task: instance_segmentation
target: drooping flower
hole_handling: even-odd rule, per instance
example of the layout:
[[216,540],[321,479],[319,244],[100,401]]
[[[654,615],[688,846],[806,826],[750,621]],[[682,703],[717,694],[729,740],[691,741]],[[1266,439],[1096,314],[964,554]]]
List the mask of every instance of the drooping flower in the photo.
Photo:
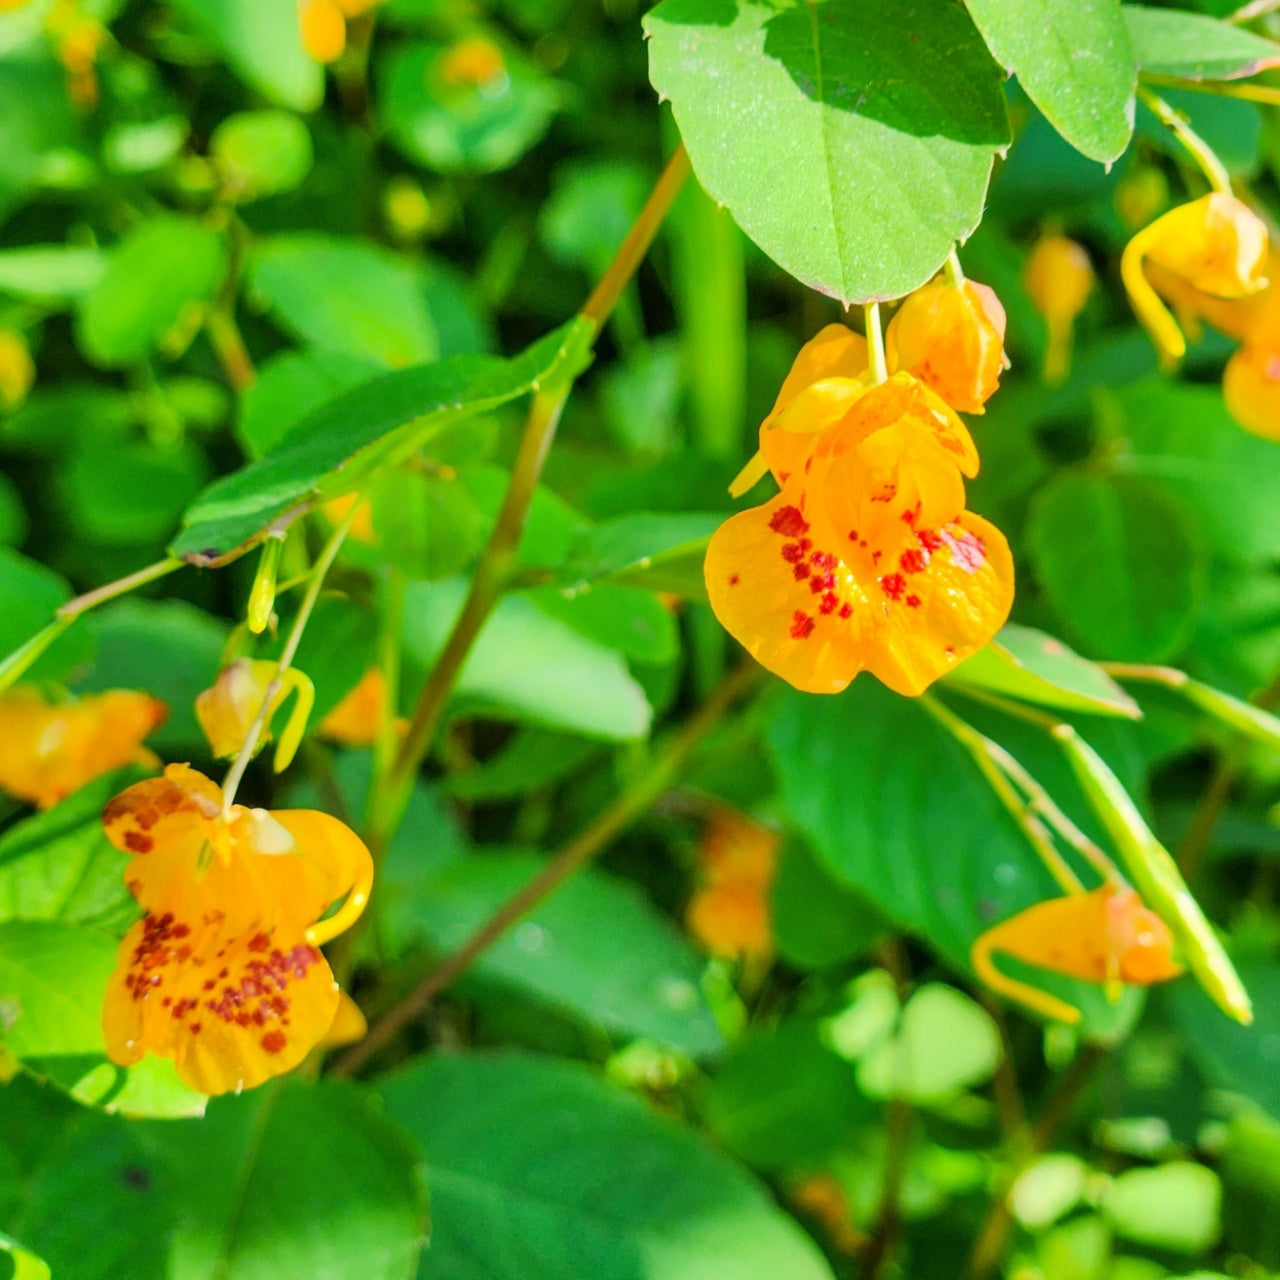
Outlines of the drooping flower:
[[757,959],[769,956],[774,948],[770,896],[779,850],[778,835],[739,811],[721,806],[711,811],[698,850],[699,884],[688,905],[685,919],[690,932],[711,954],[732,959]]
[[[368,747],[376,742],[389,706],[389,693],[385,676],[377,666],[368,668],[357,684],[320,722],[318,732],[320,736],[348,747]],[[407,722],[397,719],[397,731]]]
[[982,934],[974,944],[970,956],[976,972],[987,986],[1055,1020],[1076,1024],[1081,1016],[1076,1008],[1028,983],[1003,974],[992,962],[995,955],[1008,956],[1042,969],[1106,987],[1114,999],[1122,984],[1147,986],[1175,978],[1184,970],[1174,959],[1172,935],[1162,920],[1143,903],[1134,889],[1105,884],[1092,891],[1047,900],[1021,912]]
[[49,702],[34,688],[19,687],[0,694],[0,789],[47,810],[93,779],[131,763],[158,765],[156,757],[141,743],[167,719],[168,706],[147,694],[133,691],[112,691],[61,702]]
[[1226,365],[1223,381],[1223,389],[1226,406],[1238,423],[1250,432],[1271,440],[1280,440],[1280,349],[1247,343],[1235,352]]
[[964,509],[964,477],[976,474],[979,458],[967,429],[950,407],[914,376],[900,372],[875,387],[850,377],[819,378],[795,393],[760,429],[761,455],[782,488],[773,500],[732,517],[713,534],[704,567],[710,603],[718,619],[764,666],[805,692],[839,692],[864,668],[901,694],[916,694],[987,642],[1007,617],[1013,594],[1013,566],[1007,543],[995,527]]
[[1045,320],[1048,334],[1043,370],[1044,380],[1050,385],[1057,385],[1065,379],[1069,366],[1074,320],[1086,303],[1094,283],[1094,273],[1087,253],[1081,244],[1062,235],[1045,235],[1030,250],[1024,270],[1023,281],[1032,302]]
[[1170,210],[1131,238],[1122,255],[1121,273],[1132,304],[1166,363],[1176,363],[1185,353],[1185,336],[1150,281],[1145,268],[1148,264],[1200,292],[1222,299],[1238,299],[1259,293],[1267,284],[1268,237],[1264,223],[1244,203],[1229,194],[1215,192]]
[[[186,765],[170,765],[162,776],[127,788],[104,809],[103,822],[108,840],[132,857],[125,869],[126,884],[146,914],[123,938],[104,1002],[103,1025],[108,1055],[121,1066],[136,1063],[148,1052],[172,1059],[180,1077],[194,1089],[211,1095],[254,1086],[293,1067],[332,1029],[339,1006],[339,989],[319,947],[354,923],[366,904],[373,874],[370,854],[359,838],[337,819],[316,811],[225,808],[217,785]],[[325,911],[339,901],[342,905],[324,920]]]
[[955,284],[941,276],[907,296],[889,324],[885,340],[888,369],[913,374],[956,411],[983,414],[986,400],[994,393],[1007,362],[1003,347],[1006,324],[1005,312],[993,290],[969,279]]
[[316,62],[331,63],[337,60],[345,50],[347,39],[347,22],[375,7],[382,0],[297,0],[303,47]]
[[[196,716],[215,756],[221,758],[233,757],[240,751],[278,672],[276,661],[241,658],[231,663],[221,671],[214,685],[197,696],[195,704]],[[272,695],[260,738],[260,744],[265,744],[272,736],[271,722],[285,701],[296,692],[296,701],[278,745],[274,762],[275,771],[280,772],[291,762],[303,735],[314,700],[314,687],[310,678],[291,666],[281,675],[279,686]]]

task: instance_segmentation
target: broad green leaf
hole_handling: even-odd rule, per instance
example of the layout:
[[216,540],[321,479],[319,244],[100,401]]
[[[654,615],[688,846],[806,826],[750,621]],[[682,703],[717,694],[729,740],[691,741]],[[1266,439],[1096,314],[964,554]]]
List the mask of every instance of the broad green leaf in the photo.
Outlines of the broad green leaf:
[[394,368],[431,361],[440,354],[440,346],[428,307],[425,277],[414,263],[368,243],[304,232],[274,237],[261,243],[252,254],[248,279],[253,296],[295,337],[318,347]]
[[416,43],[400,47],[386,59],[379,76],[379,105],[384,114],[390,139],[402,153],[438,172],[494,172],[512,165],[545,134],[560,101],[556,87],[517,55],[503,54],[504,69],[487,84],[449,83],[445,72],[450,47],[436,44]]
[[153,601],[124,598],[97,611],[94,616],[96,648],[93,662],[77,693],[116,689],[146,690],[169,706],[169,718],[147,741],[154,748],[183,760],[192,747],[204,748],[204,738],[193,713],[195,697],[213,684],[230,630],[229,623],[180,600]]
[[79,148],[83,145],[83,122],[67,94],[65,72],[54,58],[29,51],[9,53],[4,62],[4,74],[0,78],[0,133],[4,138],[4,163],[0,178],[0,217],[5,217],[33,191],[49,180],[51,155],[59,155],[76,165],[88,163]]
[[539,235],[549,252],[560,261],[584,268],[592,277],[602,274],[639,213],[655,176],[632,161],[605,160],[586,162],[570,162],[559,167],[554,175],[552,194],[539,215]]
[[587,739],[530,728],[518,730],[510,737],[499,752],[476,767],[450,774],[445,782],[450,794],[464,800],[480,801],[514,798],[541,790],[566,778],[603,750],[602,745]]
[[442,427],[512,400],[547,380],[581,367],[586,330],[574,321],[510,360],[484,356],[458,356],[430,365],[391,372],[361,385],[323,406],[294,427],[266,456],[209,486],[186,513],[185,526],[171,553],[205,564],[259,537],[270,523],[287,513],[304,509],[324,492],[328,498],[352,492],[377,465],[408,455]]
[[1220,1235],[1221,1186],[1217,1174],[1205,1166],[1185,1161],[1176,1161],[1152,1168],[1133,1169],[1118,1175],[1103,1194],[1101,1205],[1105,1217],[1117,1235],[1135,1243],[1183,1254],[1200,1254],[1213,1245]]
[[1123,10],[1138,67],[1145,72],[1192,80],[1244,78],[1280,64],[1280,46],[1238,26],[1197,13],[1137,5],[1125,5]]
[[1204,551],[1180,504],[1154,484],[1125,477],[1061,473],[1039,494],[1026,533],[1035,572],[1067,630],[1084,640],[1088,650],[1116,661],[1154,661],[1169,658],[1183,647],[1203,601],[1206,566]]
[[773,925],[780,954],[788,963],[806,969],[817,969],[843,962],[867,951],[886,930],[886,919],[868,903],[866,899],[833,874],[802,841],[786,846],[778,866],[772,892]]
[[176,0],[183,14],[221,49],[231,67],[250,86],[278,105],[306,113],[314,110],[323,102],[324,70],[303,50],[298,10],[295,0]]
[[967,8],[993,55],[1018,81],[1044,115],[1073,146],[1092,159],[1110,163],[1126,149],[1133,129],[1133,98],[1136,80],[1133,50],[1118,0],[966,0]]
[[143,359],[176,328],[187,322],[191,311],[208,303],[221,283],[226,267],[226,247],[222,235],[191,219],[165,215],[140,224],[108,252],[106,270],[95,286],[81,297],[77,318],[77,339],[88,360],[107,368],[131,365]]
[[117,938],[93,929],[50,920],[0,922],[0,1000],[3,1046],[30,1071],[64,1088],[82,1102],[134,1115],[187,1116],[201,1113],[205,1099],[181,1083],[168,1063],[149,1063],[133,1081],[134,1070],[118,1067],[106,1059],[101,1021],[103,992],[117,955]]
[[[422,1182],[421,1156],[409,1134],[385,1115],[369,1092],[346,1082],[290,1080],[240,1096],[213,1099],[200,1126],[170,1125],[160,1139],[168,1174],[173,1180],[177,1223],[167,1280],[276,1280],[288,1276],[331,1277],[335,1280],[407,1280],[426,1240],[427,1198]],[[196,1143],[201,1159],[190,1159]]]
[[[71,598],[71,588],[55,573],[41,564],[5,547],[0,547],[0,600],[5,605],[0,611],[0,658],[7,656],[53,620],[56,609]],[[26,674],[25,678],[32,681],[58,679],[89,659],[93,650],[93,633],[84,625],[73,628],[55,642]]]
[[[518,594],[505,597],[488,619],[460,672],[450,703],[455,713],[487,715],[614,741],[643,737],[648,730],[652,713],[643,691],[619,656],[538,609],[534,603]],[[404,643],[407,656],[423,672],[435,661],[463,604],[466,586],[456,578],[434,583],[410,583],[404,605]]]
[[1084,1162],[1077,1156],[1063,1152],[1040,1156],[1021,1172],[1009,1191],[1009,1207],[1020,1225],[1032,1232],[1043,1230],[1072,1210],[1084,1195],[1089,1171]]
[[[955,968],[968,972],[970,946],[982,932],[1020,910],[1060,892],[1017,826],[995,797],[970,756],[915,701],[898,697],[864,676],[839,696],[816,698],[788,691],[780,700],[767,736],[787,811],[830,870],[859,891],[890,920],[924,940]],[[1110,1035],[1132,1015],[1132,1009],[1108,1004],[1100,988],[1036,972],[1030,979],[1082,1009],[1087,1034]],[[934,802],[938,795],[949,797],[946,806]]]
[[575,592],[549,587],[536,589],[526,593],[545,613],[564,622],[580,634],[639,663],[660,665],[673,662],[679,654],[678,628],[673,613],[651,593],[637,588],[604,583],[598,586]]
[[127,858],[106,840],[101,821],[102,808],[113,796],[143,775],[141,770],[125,770],[96,780],[48,811],[31,816],[7,828],[0,837],[0,920],[57,921],[96,927],[119,935],[136,918],[139,910],[124,885],[123,870]]
[[608,520],[591,529],[576,543],[560,575],[564,586],[578,589],[602,580],[701,599],[706,597],[702,569],[707,542],[724,517],[702,512],[674,514],[651,512],[637,512]]
[[1225,557],[1271,561],[1280,542],[1280,509],[1270,497],[1280,485],[1280,454],[1273,443],[1241,430],[1226,409],[1220,388],[1152,378],[1108,391],[1101,422],[1115,442],[1110,464],[1117,473],[1153,482],[1171,494],[1194,516],[1197,528],[1214,551]]
[[907,12],[891,0],[868,0],[855,9],[835,2],[766,4],[753,0],[666,0],[646,16],[651,78],[660,96],[669,98],[700,183],[760,247],[800,281],[845,303],[899,297],[925,282],[941,265],[955,241],[964,239],[978,226],[994,154],[1010,140],[999,71],[962,7],[948,0],[923,0]]
[[154,172],[169,164],[179,154],[190,133],[190,124],[184,116],[175,114],[135,123],[127,121],[117,122],[108,128],[103,136],[102,154],[105,167],[113,173],[134,175]]
[[17,547],[25,539],[29,526],[27,514],[17,487],[10,478],[0,471],[0,546]]
[[1060,641],[1038,630],[1010,623],[1006,625],[988,645],[949,673],[946,681],[961,687],[967,686],[1057,709],[1138,719],[1142,714],[1137,704],[1103,669],[1079,656]]
[[116,439],[126,433],[136,414],[136,406],[126,392],[68,378],[57,388],[35,391],[21,407],[0,421],[0,439],[6,451],[37,456],[60,452],[71,442],[90,435]]
[[95,248],[53,245],[7,249],[0,252],[0,292],[27,299],[47,301],[65,301],[77,299],[100,283],[105,268],[105,259],[101,251]]
[[247,201],[292,190],[301,184],[311,167],[313,159],[311,137],[304,122],[294,115],[283,111],[239,112],[224,119],[213,132],[210,141],[210,151],[221,175],[225,192],[234,200]]
[[765,1169],[816,1167],[847,1141],[850,1132],[859,1122],[877,1120],[877,1112],[861,1095],[849,1064],[822,1043],[817,1024],[793,1018],[740,1040],[719,1067],[703,1099],[703,1115],[708,1128],[724,1146],[743,1161]]
[[812,1242],[751,1178],[681,1125],[592,1076],[579,1066],[515,1055],[452,1054],[416,1064],[381,1086],[388,1112],[418,1136],[428,1154],[433,1216],[431,1247],[419,1274],[432,1280],[526,1280],[538,1274],[571,1276],[580,1280],[830,1280],[832,1273]]
[[[869,1096],[882,1098],[901,1097],[916,1105],[936,1105],[950,1100],[966,1090],[989,1080],[999,1062],[1002,1053],[999,1034],[992,1019],[977,1003],[948,985],[929,982],[917,989],[907,1002],[892,1032],[862,1055],[858,1064],[858,1083]],[[937,1051],[939,1045],[947,1045],[945,1054]]]
[[[527,994],[619,1039],[645,1038],[699,1059],[717,1054],[724,1043],[699,986],[704,963],[692,946],[634,887],[599,870],[587,869],[566,882],[481,956],[474,971]],[[529,853],[479,854],[439,868],[424,885],[418,901],[418,928],[434,950],[444,955],[460,946],[493,912],[546,865],[546,859]]]
[[1244,1095],[1280,1121],[1280,1079],[1274,1065],[1280,1058],[1280,966],[1271,960],[1240,959],[1236,967],[1253,1003],[1254,1023],[1247,1027],[1225,1019],[1199,988],[1189,983],[1178,983],[1160,994],[1187,1052],[1211,1084]]
[[1225,1246],[1233,1252],[1246,1254],[1261,1266],[1273,1269],[1280,1265],[1280,1124],[1265,1115],[1248,1110],[1243,1110],[1234,1115],[1228,1127],[1219,1170],[1223,1185],[1223,1233]]
[[257,458],[271,452],[298,423],[343,393],[377,376],[381,371],[380,363],[339,351],[282,351],[262,363],[257,372],[258,376],[241,398],[237,435],[248,456]]

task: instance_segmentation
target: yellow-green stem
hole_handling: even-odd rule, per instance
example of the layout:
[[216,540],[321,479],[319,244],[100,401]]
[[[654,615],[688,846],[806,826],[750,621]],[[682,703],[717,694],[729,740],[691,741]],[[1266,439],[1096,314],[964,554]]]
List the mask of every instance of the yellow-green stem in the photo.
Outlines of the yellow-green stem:
[[1137,95],[1148,106],[1161,122],[1173,132],[1189,155],[1194,159],[1215,191],[1231,195],[1230,177],[1221,161],[1205,141],[1196,133],[1176,110],[1150,90],[1139,84]]
[[888,376],[879,306],[879,302],[871,302],[864,305],[865,330],[871,371],[874,382],[878,384],[886,381]]

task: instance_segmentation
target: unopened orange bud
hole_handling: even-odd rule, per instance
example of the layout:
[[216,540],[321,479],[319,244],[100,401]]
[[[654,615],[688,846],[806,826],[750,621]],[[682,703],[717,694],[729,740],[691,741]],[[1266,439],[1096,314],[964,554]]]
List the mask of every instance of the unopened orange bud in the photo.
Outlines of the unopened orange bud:
[[314,699],[314,688],[311,681],[299,671],[291,667],[284,672],[273,691],[279,666],[275,661],[241,658],[223,669],[212,687],[198,695],[195,705],[196,716],[215,756],[225,759],[234,756],[241,750],[267,699],[269,703],[259,738],[261,744],[270,740],[272,720],[284,701],[296,690],[298,697],[276,752],[274,766],[277,771],[283,770],[291,760],[303,733]]
[[890,323],[886,335],[886,353],[890,372],[907,371],[923,382],[955,410],[982,414],[985,401],[995,392],[1006,361],[1003,346],[1006,321],[1003,307],[991,288],[968,280],[955,285],[941,276],[907,297]]
[[299,0],[298,10],[303,48],[316,62],[329,63],[336,61],[344,51],[346,44],[346,23],[342,9],[332,0]]
[[499,48],[490,40],[482,36],[472,36],[459,41],[443,54],[437,66],[439,78],[445,85],[482,87],[498,79],[506,70],[504,58]]
[[1195,201],[1174,208],[1133,237],[1125,248],[1121,264],[1122,276],[1136,314],[1147,329],[1166,363],[1174,363],[1185,354],[1185,337],[1144,271],[1144,263],[1166,271],[1195,289],[1218,298],[1237,299],[1259,293],[1267,284],[1268,237],[1264,223],[1244,203],[1224,192],[1214,192]]
[[29,348],[23,336],[14,329],[2,329],[0,333],[0,408],[8,410],[18,407],[26,398],[34,382],[36,370]]
[[1226,406],[1238,423],[1248,431],[1268,439],[1280,441],[1280,350],[1247,344],[1236,351],[1228,362],[1224,373],[1223,388]]
[[1023,281],[1032,302],[1047,322],[1048,336],[1043,374],[1046,382],[1055,386],[1065,378],[1068,369],[1074,319],[1085,305],[1094,283],[1094,273],[1086,251],[1079,243],[1060,235],[1049,235],[1041,238],[1030,252],[1024,272]]

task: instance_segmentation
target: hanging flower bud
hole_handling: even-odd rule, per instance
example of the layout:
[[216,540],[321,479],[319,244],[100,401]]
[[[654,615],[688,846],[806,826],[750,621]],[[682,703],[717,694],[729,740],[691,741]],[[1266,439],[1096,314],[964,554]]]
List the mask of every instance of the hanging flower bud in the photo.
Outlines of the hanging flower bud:
[[299,0],[298,10],[303,48],[310,57],[321,63],[332,63],[340,57],[346,47],[346,21],[341,7],[332,0]]
[[287,668],[273,693],[271,687],[277,676],[278,665],[275,661],[241,658],[224,668],[211,688],[198,695],[195,705],[197,718],[215,756],[225,758],[235,756],[241,749],[266,700],[270,699],[259,740],[263,744],[270,740],[272,719],[291,693],[297,692],[297,699],[277,748],[273,764],[276,772],[282,772],[292,760],[305,729],[314,700],[314,687],[309,678],[295,668]]
[[1079,243],[1061,235],[1048,235],[1042,237],[1031,250],[1024,270],[1023,281],[1032,302],[1046,321],[1048,337],[1042,376],[1047,384],[1056,385],[1064,380],[1068,371],[1074,320],[1084,306],[1094,284],[1094,273],[1086,251]]
[[1005,312],[993,290],[972,280],[953,283],[941,276],[907,297],[887,328],[886,354],[890,371],[909,371],[956,410],[982,414],[984,403],[996,391],[1000,375],[1007,363],[1003,347],[1006,323]]
[[1238,423],[1247,430],[1267,439],[1280,441],[1280,349],[1246,343],[1228,360],[1223,379],[1223,389],[1226,406]]
[[1121,273],[1133,307],[1167,365],[1180,360],[1185,353],[1185,337],[1144,271],[1144,265],[1151,264],[1204,293],[1229,300],[1259,293],[1267,284],[1268,239],[1265,225],[1247,206],[1231,195],[1215,192],[1169,211],[1131,239],[1122,256]]

